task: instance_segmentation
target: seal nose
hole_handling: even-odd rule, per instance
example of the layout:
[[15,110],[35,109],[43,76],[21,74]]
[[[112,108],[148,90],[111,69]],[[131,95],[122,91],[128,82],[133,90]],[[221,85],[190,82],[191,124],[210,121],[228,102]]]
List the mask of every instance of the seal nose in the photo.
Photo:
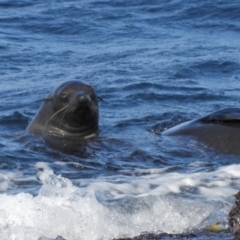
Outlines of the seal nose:
[[88,99],[86,95],[82,94],[78,96],[78,99],[79,103],[83,103],[87,101]]

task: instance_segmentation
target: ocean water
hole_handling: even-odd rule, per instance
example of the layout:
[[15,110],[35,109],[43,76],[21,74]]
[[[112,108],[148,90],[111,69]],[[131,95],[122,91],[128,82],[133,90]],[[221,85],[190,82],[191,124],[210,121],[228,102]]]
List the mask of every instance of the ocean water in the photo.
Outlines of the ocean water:
[[[170,239],[173,233],[181,239],[188,234],[191,239],[233,239],[232,233],[207,233],[206,228],[215,223],[220,223],[222,227],[227,229],[228,213],[234,202],[234,194],[240,189],[240,157],[230,153],[224,154],[210,148],[195,140],[184,142],[161,135],[162,131],[183,122],[203,116],[214,111],[229,107],[238,107],[240,96],[239,78],[240,74],[240,5],[239,1],[141,0],[91,0],[79,1],[53,0],[49,1],[31,0],[0,0],[0,71],[1,75],[0,134],[0,240],[23,240],[56,239],[58,235],[67,240],[156,239]],[[103,101],[99,102],[100,117],[99,122],[100,133],[98,138],[83,143],[75,150],[68,146],[57,148],[50,145],[41,137],[32,135],[26,131],[26,127],[37,111],[42,101],[53,88],[67,80],[80,80],[91,84]]]

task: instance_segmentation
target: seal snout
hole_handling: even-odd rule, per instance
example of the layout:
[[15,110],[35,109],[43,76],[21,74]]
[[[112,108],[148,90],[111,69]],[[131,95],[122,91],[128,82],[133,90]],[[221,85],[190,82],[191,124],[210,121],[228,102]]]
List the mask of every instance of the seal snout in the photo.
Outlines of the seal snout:
[[81,92],[77,92],[73,95],[71,97],[69,100],[70,107],[71,106],[85,106],[89,104],[87,103],[91,100],[90,99],[89,95],[84,92],[80,91]]
[[80,94],[78,97],[78,102],[81,103],[87,103],[85,102],[89,101],[89,96],[85,94]]

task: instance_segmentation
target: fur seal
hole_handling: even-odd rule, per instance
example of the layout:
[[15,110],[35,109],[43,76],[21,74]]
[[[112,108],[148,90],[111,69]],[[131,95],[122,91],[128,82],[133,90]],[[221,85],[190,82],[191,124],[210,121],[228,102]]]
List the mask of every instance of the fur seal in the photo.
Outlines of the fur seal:
[[229,108],[217,111],[199,119],[186,122],[178,125],[167,130],[162,132],[162,135],[167,136],[187,136],[194,137],[199,140],[206,145],[218,151],[218,152],[234,154],[240,154],[240,108]]
[[34,134],[43,134],[49,136],[65,137],[86,138],[94,137],[98,135],[98,120],[99,116],[98,103],[98,98],[96,94],[94,89],[89,85],[85,83],[77,81],[68,81],[63,83],[54,90],[48,96],[44,101],[41,106],[39,110],[27,127],[28,131]]

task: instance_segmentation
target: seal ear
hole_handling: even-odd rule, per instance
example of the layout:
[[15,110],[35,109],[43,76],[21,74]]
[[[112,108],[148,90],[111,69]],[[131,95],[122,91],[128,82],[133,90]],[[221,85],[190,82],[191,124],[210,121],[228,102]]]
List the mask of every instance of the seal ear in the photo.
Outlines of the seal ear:
[[99,96],[97,96],[97,99],[100,101],[105,101]]

